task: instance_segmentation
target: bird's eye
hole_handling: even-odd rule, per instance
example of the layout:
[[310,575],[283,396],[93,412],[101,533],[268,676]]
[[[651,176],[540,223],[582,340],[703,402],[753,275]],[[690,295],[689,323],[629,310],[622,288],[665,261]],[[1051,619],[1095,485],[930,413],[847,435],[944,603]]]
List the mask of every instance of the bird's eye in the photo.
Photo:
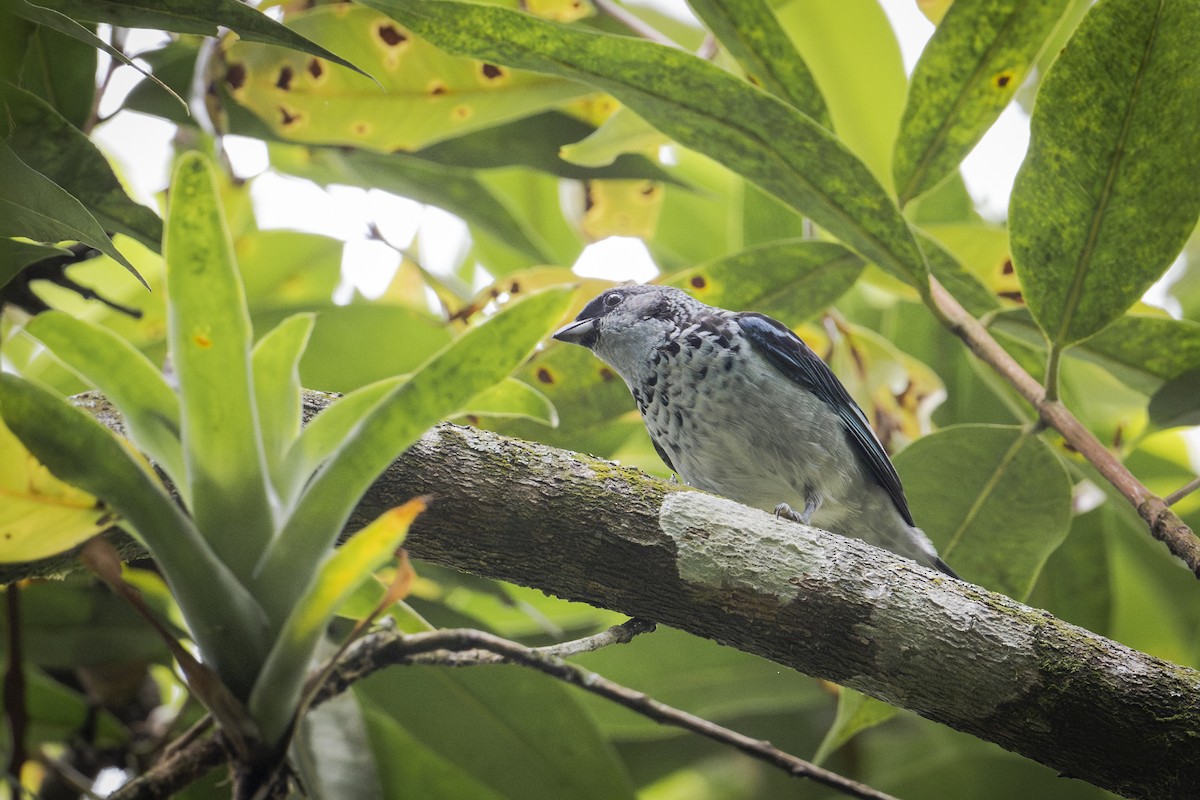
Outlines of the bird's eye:
[[612,308],[618,305],[622,301],[623,297],[622,293],[614,291],[606,294],[603,299],[603,305],[607,308]]

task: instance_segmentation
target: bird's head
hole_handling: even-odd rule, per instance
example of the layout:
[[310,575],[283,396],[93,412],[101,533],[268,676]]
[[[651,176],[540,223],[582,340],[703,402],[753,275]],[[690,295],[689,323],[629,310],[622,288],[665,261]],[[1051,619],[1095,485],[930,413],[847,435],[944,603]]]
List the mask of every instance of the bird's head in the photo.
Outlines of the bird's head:
[[626,368],[640,361],[648,361],[655,351],[663,345],[669,334],[684,327],[704,306],[681,290],[670,287],[645,285],[627,285],[606,290],[588,303],[575,320],[553,334],[554,339],[581,345],[592,350],[627,378]]

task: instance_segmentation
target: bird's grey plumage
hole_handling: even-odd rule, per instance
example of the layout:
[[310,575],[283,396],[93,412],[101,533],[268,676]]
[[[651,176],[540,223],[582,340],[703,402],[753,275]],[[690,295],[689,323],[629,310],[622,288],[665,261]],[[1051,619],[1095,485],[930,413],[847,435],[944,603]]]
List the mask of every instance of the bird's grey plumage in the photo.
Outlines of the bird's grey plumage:
[[857,537],[953,575],[912,519],[899,478],[862,411],[823,361],[783,324],[762,314],[731,312],[703,304],[678,289],[656,286],[625,286],[603,292],[553,338],[586,346],[621,375],[630,389],[659,455],[685,483],[767,510],[784,508],[789,516],[844,535]]

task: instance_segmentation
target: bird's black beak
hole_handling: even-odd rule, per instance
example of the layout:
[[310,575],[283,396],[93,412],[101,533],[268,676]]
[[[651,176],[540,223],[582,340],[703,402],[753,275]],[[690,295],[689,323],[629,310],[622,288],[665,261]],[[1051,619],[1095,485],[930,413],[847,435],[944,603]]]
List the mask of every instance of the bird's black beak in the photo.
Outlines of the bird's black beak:
[[598,320],[594,317],[584,319],[578,319],[564,326],[553,334],[552,338],[561,341],[576,344],[590,348],[594,345],[597,337],[597,326]]

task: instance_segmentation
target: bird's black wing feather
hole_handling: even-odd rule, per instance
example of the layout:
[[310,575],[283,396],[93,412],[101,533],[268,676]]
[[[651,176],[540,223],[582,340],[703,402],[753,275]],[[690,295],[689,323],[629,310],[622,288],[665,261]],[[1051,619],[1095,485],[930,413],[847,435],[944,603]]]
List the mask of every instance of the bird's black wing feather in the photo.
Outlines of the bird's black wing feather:
[[850,439],[876,482],[886,490],[906,522],[915,526],[899,478],[882,445],[872,429],[864,413],[830,369],[804,342],[782,323],[759,313],[747,312],[732,316],[757,351],[786,376],[824,402],[836,413],[850,435]]

